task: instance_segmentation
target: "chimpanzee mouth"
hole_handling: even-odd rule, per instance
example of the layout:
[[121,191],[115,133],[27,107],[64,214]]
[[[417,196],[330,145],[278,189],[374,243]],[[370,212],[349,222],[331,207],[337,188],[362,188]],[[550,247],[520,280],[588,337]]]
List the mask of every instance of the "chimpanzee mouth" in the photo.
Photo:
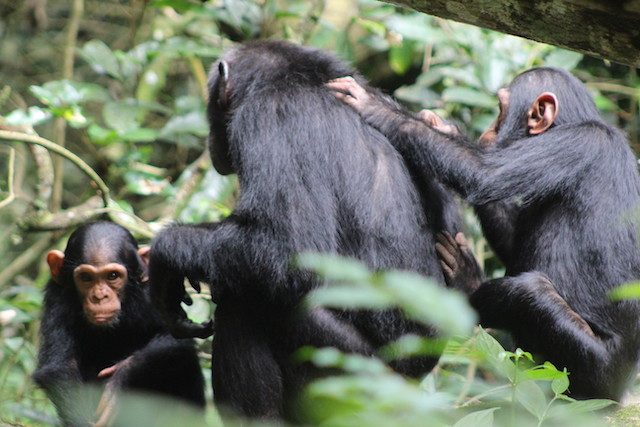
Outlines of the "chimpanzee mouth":
[[87,315],[87,320],[92,324],[99,327],[103,327],[114,326],[117,322],[119,317],[119,313],[101,313],[95,314]]

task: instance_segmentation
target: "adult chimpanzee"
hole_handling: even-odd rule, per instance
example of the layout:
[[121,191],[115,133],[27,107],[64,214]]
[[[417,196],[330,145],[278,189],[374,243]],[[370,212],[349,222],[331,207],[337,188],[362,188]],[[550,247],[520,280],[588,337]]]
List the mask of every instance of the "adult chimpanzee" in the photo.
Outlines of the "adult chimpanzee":
[[467,292],[484,325],[509,329],[520,345],[571,371],[571,392],[578,397],[605,397],[619,399],[636,369],[640,347],[640,309],[637,302],[612,303],[606,294],[617,285],[640,278],[640,253],[637,236],[637,210],[640,200],[640,184],[635,157],[621,134],[601,119],[585,86],[568,72],[550,68],[539,68],[522,73],[506,88],[499,91],[500,114],[496,122],[480,139],[489,147],[481,148],[443,131],[440,120],[433,120],[430,126],[396,109],[369,93],[350,78],[340,79],[330,85],[346,103],[358,110],[365,119],[389,138],[412,168],[432,170],[442,181],[455,189],[477,208],[487,238],[507,267],[507,277],[483,282],[477,265],[462,235],[453,238],[443,234],[438,247],[448,283]]
[[78,385],[86,383],[104,384],[105,390],[97,416],[109,414],[115,393],[120,389],[131,389],[173,396],[200,407],[204,406],[204,381],[192,340],[177,340],[170,335],[150,304],[148,293],[146,251],[138,248],[136,241],[126,229],[109,222],[97,222],[82,226],[71,234],[65,252],[54,250],[46,255],[52,277],[46,286],[41,328],[41,343],[38,366],[33,378],[47,391],[65,424],[86,424],[91,420],[83,419],[77,409]]
[[[230,51],[212,69],[209,86],[210,151],[214,167],[222,174],[237,172],[241,192],[233,213],[221,223],[171,226],[158,235],[152,245],[150,271],[154,297],[177,335],[208,335],[210,326],[189,324],[180,306],[184,277],[212,284],[216,306],[213,357],[213,381],[215,401],[251,416],[291,415],[286,406],[310,374],[289,360],[291,353],[302,345],[330,346],[366,354],[406,333],[432,334],[426,329],[405,319],[397,312],[338,312],[319,310],[301,314],[297,309],[302,298],[318,284],[312,275],[291,267],[292,256],[303,251],[329,252],[361,259],[374,269],[397,268],[412,270],[444,280],[434,249],[436,229],[458,230],[457,209],[451,197],[437,181],[422,179],[424,196],[421,200],[402,160],[385,137],[362,121],[358,115],[335,99],[323,84],[353,70],[326,53],[281,42],[270,41],[247,44]],[[423,357],[393,362],[394,369],[411,376],[429,371],[436,360]]]

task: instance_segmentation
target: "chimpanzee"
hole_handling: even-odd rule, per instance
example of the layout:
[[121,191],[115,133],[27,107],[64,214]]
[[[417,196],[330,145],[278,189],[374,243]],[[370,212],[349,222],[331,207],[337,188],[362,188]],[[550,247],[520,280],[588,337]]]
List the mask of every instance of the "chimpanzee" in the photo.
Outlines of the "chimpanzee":
[[34,377],[38,384],[44,388],[56,407],[65,424],[88,424],[91,420],[82,418],[77,408],[79,385],[89,383],[100,384],[106,387],[96,416],[104,422],[119,389],[131,389],[173,396],[199,407],[204,407],[204,381],[193,342],[189,340],[177,340],[170,335],[151,305],[148,296],[147,270],[148,248],[139,249],[134,237],[121,226],[108,222],[95,222],[80,227],[71,234],[64,253],[55,249],[48,253],[47,258],[52,277],[46,286],[41,327],[41,341],[38,364]]
[[551,68],[537,68],[522,73],[508,86],[498,92],[500,114],[495,124],[480,138],[485,148],[469,143],[433,122],[428,124],[392,107],[347,76],[330,84],[340,98],[353,107],[372,125],[388,137],[412,168],[431,170],[444,182],[456,190],[475,206],[489,241],[506,266],[506,277],[485,282],[463,236],[441,235],[438,248],[448,284],[467,292],[484,325],[509,329],[521,347],[541,354],[558,366],[567,368],[571,374],[571,393],[580,398],[598,397],[619,399],[637,368],[640,345],[640,308],[637,301],[611,302],[607,294],[614,286],[640,279],[640,251],[637,233],[640,184],[636,160],[623,135],[602,120],[585,86],[567,71]]
[[[241,193],[231,216],[216,224],[174,225],[159,233],[152,244],[150,271],[153,297],[177,336],[200,336],[210,334],[210,324],[195,325],[188,322],[180,306],[184,278],[211,283],[216,304],[212,370],[215,402],[254,417],[295,416],[289,404],[310,375],[290,360],[291,353],[302,345],[333,346],[345,351],[367,354],[407,333],[434,335],[432,331],[405,319],[398,311],[352,312],[317,310],[301,314],[298,309],[303,297],[320,284],[311,274],[292,267],[292,257],[302,251],[326,252],[358,258],[374,269],[396,268],[417,271],[443,282],[443,277],[434,248],[434,234],[438,229],[459,230],[457,207],[451,194],[436,180],[421,179],[424,195],[421,199],[404,163],[385,137],[331,95],[324,83],[354,70],[335,58],[317,50],[274,40],[245,44],[228,52],[212,69],[209,85],[210,152],[215,169],[222,174],[237,173]],[[436,361],[432,356],[393,361],[392,366],[403,374],[417,376],[429,371]]]

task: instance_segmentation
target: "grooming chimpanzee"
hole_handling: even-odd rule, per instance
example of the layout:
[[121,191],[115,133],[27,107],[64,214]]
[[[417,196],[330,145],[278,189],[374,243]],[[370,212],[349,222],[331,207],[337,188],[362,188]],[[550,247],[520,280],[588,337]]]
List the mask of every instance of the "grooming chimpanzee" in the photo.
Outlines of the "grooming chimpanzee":
[[130,389],[172,396],[201,407],[204,407],[204,381],[192,340],[177,340],[170,335],[150,304],[148,293],[146,251],[138,248],[136,241],[126,229],[109,222],[98,222],[82,226],[72,233],[64,253],[54,250],[46,255],[52,277],[46,286],[41,327],[41,343],[38,366],[33,378],[44,388],[56,407],[65,424],[86,424],[91,422],[78,413],[79,385],[87,383],[102,384],[105,390],[97,415],[99,419],[109,415],[117,390]]
[[[398,268],[416,271],[444,281],[434,247],[434,233],[441,228],[451,231],[458,230],[458,210],[451,196],[436,180],[421,179],[425,196],[421,199],[402,160],[388,140],[335,98],[323,84],[353,70],[327,53],[282,42],[269,41],[246,44],[230,51],[212,69],[209,88],[210,151],[214,167],[222,174],[237,173],[241,192],[232,215],[217,224],[175,225],[161,232],[152,244],[150,271],[154,298],[177,336],[196,336],[210,334],[210,325],[189,324],[180,306],[184,277],[210,283],[216,304],[213,358],[213,383],[216,402],[250,416],[271,416],[292,415],[287,406],[312,373],[290,361],[291,353],[303,345],[328,346],[365,354],[408,333],[430,334],[434,332],[405,319],[397,312],[345,312],[322,310],[300,313],[298,307],[303,297],[320,283],[310,274],[291,267],[292,256],[304,251],[320,251],[354,257],[377,269]],[[401,373],[416,376],[429,371],[436,359],[422,357],[396,361],[391,365]]]
[[571,393],[577,397],[602,397],[619,399],[637,368],[640,345],[640,306],[634,301],[612,303],[607,294],[614,286],[640,279],[640,252],[637,235],[640,182],[635,158],[622,134],[602,120],[585,86],[568,72],[550,68],[539,68],[522,73],[507,87],[499,91],[500,114],[495,124],[481,137],[484,147],[468,143],[442,127],[437,119],[428,124],[396,109],[361,87],[351,78],[340,79],[330,84],[340,98],[360,112],[367,121],[387,136],[412,168],[431,170],[444,182],[456,190],[475,206],[488,240],[507,267],[507,277],[483,282],[480,270],[462,235],[442,235],[438,249],[448,284],[467,292],[484,325],[509,329],[521,347],[541,354],[559,367],[567,367],[571,374]]

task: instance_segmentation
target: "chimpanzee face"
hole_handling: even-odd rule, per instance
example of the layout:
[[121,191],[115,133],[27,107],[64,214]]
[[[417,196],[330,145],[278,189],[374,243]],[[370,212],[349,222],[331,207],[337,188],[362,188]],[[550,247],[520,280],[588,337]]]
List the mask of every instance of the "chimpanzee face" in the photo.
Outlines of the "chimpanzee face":
[[115,262],[82,264],[74,269],[73,276],[74,283],[82,302],[83,311],[88,322],[97,326],[108,325],[116,322],[121,309],[121,294],[128,280],[127,271],[123,265]]
[[[122,299],[130,282],[129,271],[143,271],[143,276],[133,282],[144,282],[149,251],[148,247],[138,249],[138,255],[133,255],[134,262],[141,266],[131,265],[128,271],[126,264],[118,255],[117,248],[110,248],[107,241],[99,241],[85,249],[80,264],[74,265],[70,275],[61,273],[65,258],[65,253],[54,249],[48,253],[47,258],[53,279],[62,286],[72,286],[76,289],[83,311],[85,319],[88,323],[100,327],[112,326],[117,325],[122,306]],[[76,264],[70,260],[71,265]]]

